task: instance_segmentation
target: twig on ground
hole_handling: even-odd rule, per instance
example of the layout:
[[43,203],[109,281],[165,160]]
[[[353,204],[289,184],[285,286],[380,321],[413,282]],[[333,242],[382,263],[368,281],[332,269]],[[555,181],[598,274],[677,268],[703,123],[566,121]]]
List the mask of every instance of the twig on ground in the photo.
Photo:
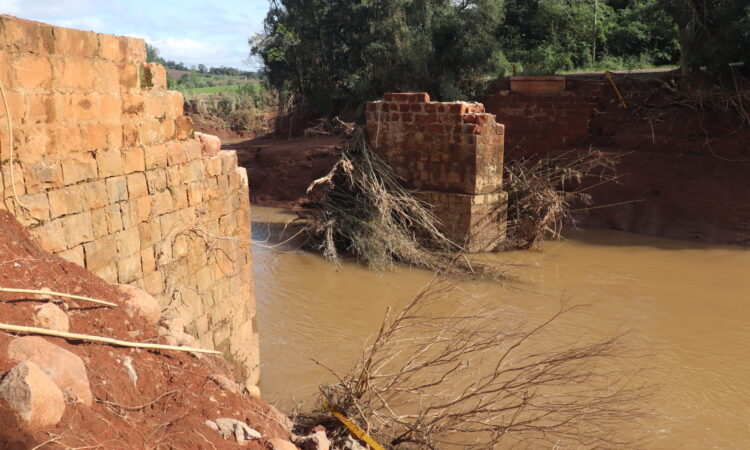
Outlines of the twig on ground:
[[33,327],[22,326],[0,323],[0,330],[13,331],[13,332],[24,333],[38,334],[62,338],[72,340],[79,340],[91,342],[108,344],[123,347],[160,350],[169,350],[194,353],[200,353],[220,355],[221,352],[213,350],[157,344],[140,343],[120,340],[112,338],[65,332]]

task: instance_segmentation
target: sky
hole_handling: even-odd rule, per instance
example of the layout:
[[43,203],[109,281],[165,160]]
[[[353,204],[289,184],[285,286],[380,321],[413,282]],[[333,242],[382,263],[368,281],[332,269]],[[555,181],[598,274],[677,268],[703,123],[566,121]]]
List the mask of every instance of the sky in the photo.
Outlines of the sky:
[[262,30],[262,23],[268,9],[268,0],[224,0],[217,2],[200,0],[0,0],[0,13],[43,22],[54,25],[110,34],[139,37],[158,48],[165,59],[182,62],[189,66],[203,64],[209,67],[216,66],[234,67],[243,70],[257,69],[257,63],[246,64],[249,54],[247,39]]

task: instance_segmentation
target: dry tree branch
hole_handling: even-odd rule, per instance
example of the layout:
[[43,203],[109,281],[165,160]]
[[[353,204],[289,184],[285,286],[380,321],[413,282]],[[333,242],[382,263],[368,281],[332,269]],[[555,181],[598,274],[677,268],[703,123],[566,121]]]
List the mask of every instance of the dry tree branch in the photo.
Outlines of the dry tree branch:
[[637,442],[634,420],[646,414],[642,406],[651,389],[634,378],[639,372],[626,357],[620,334],[596,341],[561,344],[556,336],[550,339],[555,323],[576,308],[563,306],[549,318],[534,326],[522,322],[503,311],[468,298],[456,302],[455,284],[447,282],[444,276],[437,277],[396,314],[387,313],[377,337],[346,376],[336,375],[338,383],[320,388],[325,400],[336,409],[368,427],[375,438],[393,448],[409,445],[433,449],[455,444],[463,448],[492,448],[501,442],[533,448],[550,445],[619,448],[632,448]]

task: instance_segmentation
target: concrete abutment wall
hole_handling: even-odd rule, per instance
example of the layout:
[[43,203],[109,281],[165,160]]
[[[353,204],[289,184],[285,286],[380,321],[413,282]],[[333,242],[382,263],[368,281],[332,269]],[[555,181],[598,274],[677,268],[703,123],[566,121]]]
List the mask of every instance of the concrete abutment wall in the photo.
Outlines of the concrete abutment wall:
[[203,346],[222,350],[254,384],[258,379],[258,349],[250,240],[250,210],[246,170],[238,167],[235,152],[221,151],[217,156],[202,155],[202,146],[192,135],[192,121],[183,115],[183,95],[166,90],[166,75],[162,66],[147,63],[144,40],[67,29],[0,15],[0,78],[8,103],[12,124],[14,153],[11,161],[5,109],[0,107],[1,208],[9,209],[33,234],[44,249],[87,268],[108,282],[130,284],[143,288],[160,301],[167,317],[181,317]]
[[502,174],[504,143],[504,125],[496,123],[494,115],[485,113],[483,105],[478,103],[455,102],[451,103],[431,102],[427,93],[387,93],[382,101],[370,102],[367,106],[367,126],[372,146],[376,152],[387,161],[398,175],[405,180],[407,187],[417,189],[419,196],[434,207],[434,213],[441,222],[443,232],[453,241],[464,246],[468,252],[491,251],[504,241],[507,195],[502,189]]

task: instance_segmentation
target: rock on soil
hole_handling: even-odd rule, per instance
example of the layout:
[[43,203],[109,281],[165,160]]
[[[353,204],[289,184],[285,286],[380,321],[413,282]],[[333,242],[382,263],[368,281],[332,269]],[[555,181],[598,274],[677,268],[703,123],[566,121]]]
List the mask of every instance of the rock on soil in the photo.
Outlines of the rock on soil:
[[[208,356],[199,360],[184,352],[138,350],[45,336],[48,343],[75,354],[84,362],[92,397],[98,399],[88,408],[81,404],[67,405],[59,423],[43,430],[29,430],[7,401],[0,398],[0,449],[32,449],[57,435],[53,448],[104,448],[108,449],[155,448],[190,449],[197,448],[238,449],[236,439],[225,440],[217,433],[208,431],[203,422],[210,418],[225,417],[241,421],[262,434],[263,438],[245,443],[244,450],[267,450],[270,439],[290,440],[290,435],[273,419],[269,405],[259,399],[226,391],[208,377],[217,374],[233,379],[230,366],[220,357]],[[54,291],[82,295],[124,305],[124,296],[117,286],[107,283],[80,266],[44,252],[12,215],[0,209],[0,287],[38,289],[46,287]],[[66,301],[70,332],[108,337],[124,340],[165,344],[165,339],[158,334],[157,327],[148,323],[138,314],[129,317],[124,307],[111,308],[93,307]],[[35,307],[47,302],[34,295],[0,292],[0,322],[34,327]],[[19,338],[0,332],[0,378],[12,370],[20,361],[10,356],[8,349]],[[128,373],[126,360],[137,372],[137,385]],[[40,365],[39,370],[52,379]]]
[[249,427],[245,422],[230,418],[220,418],[213,421],[206,421],[206,425],[218,432],[225,439],[232,437],[234,437],[238,444],[243,444],[249,441],[259,439],[262,437],[261,433],[254,429]]
[[124,294],[125,302],[127,304],[126,311],[130,317],[138,315],[148,323],[154,325],[159,322],[161,315],[161,308],[157,300],[152,296],[146,292],[136,287],[127,285],[118,285],[118,289]]
[[85,366],[80,357],[60,347],[49,342],[43,338],[35,336],[15,338],[8,346],[7,354],[10,359],[20,362],[28,360],[36,364],[58,386],[69,401],[78,402],[90,407],[93,399]]
[[69,332],[69,319],[66,313],[52,303],[47,303],[35,307],[37,311],[34,317],[35,326],[36,325],[41,328],[65,332]]
[[269,447],[270,445],[270,450],[298,450],[298,447],[291,442],[287,440],[275,438],[268,441]]
[[57,425],[60,421],[65,410],[65,403],[62,391],[37,365],[29,361],[24,361],[12,368],[5,376],[0,384],[0,396],[20,417],[25,423],[26,428],[32,430],[42,429]]
[[318,430],[313,433],[303,437],[297,440],[297,445],[303,450],[329,450],[331,445],[330,441],[327,437],[326,432],[322,430]]

